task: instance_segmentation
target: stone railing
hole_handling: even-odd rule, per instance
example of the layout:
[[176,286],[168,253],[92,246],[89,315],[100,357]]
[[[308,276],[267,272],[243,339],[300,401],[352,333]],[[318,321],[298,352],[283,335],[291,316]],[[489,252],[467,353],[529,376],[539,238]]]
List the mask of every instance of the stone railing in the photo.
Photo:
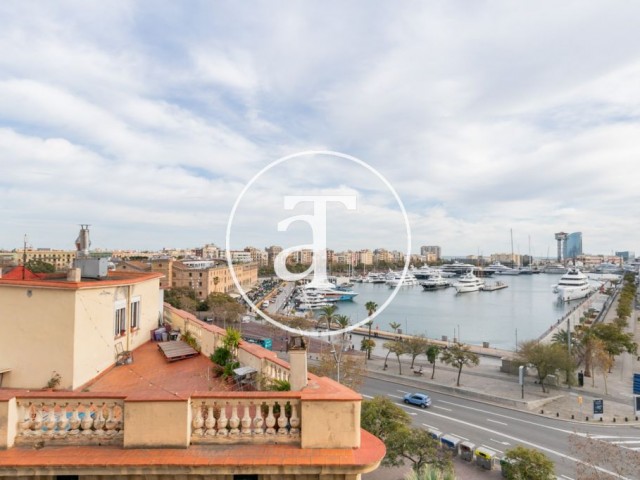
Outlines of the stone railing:
[[299,398],[266,398],[262,397],[250,398],[191,398],[192,413],[191,420],[191,444],[214,443],[299,443],[301,438],[301,426],[300,413],[301,403]]
[[263,367],[262,371],[263,375],[266,379],[275,380],[289,381],[290,377],[290,372],[289,368],[269,359],[263,359]]
[[18,415],[16,445],[38,445],[44,441],[62,445],[119,445],[123,444],[124,416],[123,401],[118,399],[83,399],[26,398],[17,400]]

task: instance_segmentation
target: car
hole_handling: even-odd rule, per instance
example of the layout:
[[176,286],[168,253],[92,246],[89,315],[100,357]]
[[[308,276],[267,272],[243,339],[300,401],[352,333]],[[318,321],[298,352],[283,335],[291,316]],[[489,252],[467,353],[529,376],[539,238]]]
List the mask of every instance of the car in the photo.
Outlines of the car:
[[407,393],[403,398],[404,403],[409,404],[420,406],[422,408],[426,408],[430,407],[432,403],[430,396],[425,394],[419,393]]

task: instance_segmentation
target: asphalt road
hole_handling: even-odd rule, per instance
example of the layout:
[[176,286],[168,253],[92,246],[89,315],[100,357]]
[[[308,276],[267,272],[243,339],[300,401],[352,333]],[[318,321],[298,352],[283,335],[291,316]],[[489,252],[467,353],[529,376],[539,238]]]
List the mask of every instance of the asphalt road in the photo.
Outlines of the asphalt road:
[[[582,436],[588,435],[601,441],[618,445],[629,450],[629,455],[633,450],[640,451],[640,428],[628,425],[606,425],[575,423],[551,419],[525,412],[440,393],[422,392],[431,395],[433,403],[431,408],[425,409],[401,403],[405,393],[410,393],[410,388],[398,383],[373,379],[367,379],[361,391],[366,400],[375,396],[385,396],[397,401],[411,416],[415,426],[437,430],[495,451],[499,458],[507,450],[519,444],[542,451],[555,463],[557,477],[563,479],[578,479],[576,469],[581,455],[572,444],[571,437],[575,435]],[[623,479],[640,479],[640,464],[634,476],[619,475],[615,473],[613,468],[603,463],[599,463],[598,468],[602,478]]]

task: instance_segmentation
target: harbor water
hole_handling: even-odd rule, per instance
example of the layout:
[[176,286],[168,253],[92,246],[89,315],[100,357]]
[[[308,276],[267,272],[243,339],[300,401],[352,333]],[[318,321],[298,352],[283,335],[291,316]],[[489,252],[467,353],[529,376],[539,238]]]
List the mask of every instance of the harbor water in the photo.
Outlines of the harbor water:
[[[419,334],[438,339],[446,335],[450,341],[455,337],[464,343],[480,345],[487,341],[491,347],[513,350],[517,341],[535,339],[582,300],[565,303],[559,303],[551,287],[560,280],[561,275],[536,274],[534,275],[500,276],[485,279],[487,285],[499,281],[509,285],[506,289],[456,294],[454,287],[433,291],[426,291],[420,286],[401,286],[396,296],[386,309],[374,319],[372,329],[391,330],[389,322],[398,322],[404,334]],[[348,315],[354,323],[367,317],[367,312],[364,305],[369,301],[382,305],[392,292],[392,288],[384,284],[357,283],[352,287],[358,294],[353,301],[338,302],[338,313]]]

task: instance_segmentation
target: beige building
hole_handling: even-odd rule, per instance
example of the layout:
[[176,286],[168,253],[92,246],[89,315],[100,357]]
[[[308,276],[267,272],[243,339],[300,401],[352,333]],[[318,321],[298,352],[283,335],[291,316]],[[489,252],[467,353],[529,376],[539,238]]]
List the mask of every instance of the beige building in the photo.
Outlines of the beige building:
[[[181,350],[187,345],[181,341],[151,342],[149,332],[158,325],[159,277],[156,273],[138,274],[111,272],[105,280],[34,276],[26,280],[0,279],[0,320],[4,331],[12,332],[0,338],[0,366],[5,373],[0,393],[0,477],[34,480],[68,478],[99,480],[126,478],[152,480],[360,480],[361,474],[376,470],[386,451],[382,442],[360,428],[361,396],[332,380],[306,373],[307,351],[301,343],[289,345],[290,364],[278,358],[275,353],[241,341],[235,356],[242,366],[257,375],[261,382],[235,384],[213,377],[209,355],[223,343],[224,330],[201,321],[186,312],[165,305],[162,317],[166,329],[191,336],[202,353],[190,349],[180,356],[168,356],[165,352]],[[260,384],[283,379],[291,383],[291,392],[260,391]],[[50,389],[40,389],[54,370],[62,375],[61,384]],[[116,357],[118,342],[131,351],[124,357]],[[139,327],[131,325],[140,312]]]
[[42,388],[57,373],[61,376],[60,387],[75,389],[113,365],[116,355],[116,344],[124,350],[132,350],[148,340],[150,330],[157,327],[162,304],[159,288],[159,273],[136,273],[110,272],[107,278],[100,280],[72,278],[62,275],[51,275],[22,280],[22,276],[9,274],[0,279],[0,329],[11,334],[0,335],[0,367],[5,370],[1,386],[11,388]]
[[22,249],[16,251],[18,263],[21,265],[26,253],[26,262],[33,260],[39,260],[54,265],[57,270],[66,270],[72,266],[74,260],[77,256],[77,250],[62,250],[40,249],[27,249],[26,252]]
[[[151,271],[163,274],[160,286],[162,288],[186,287],[194,290],[198,299],[203,300],[210,294],[215,292],[226,293],[232,293],[237,289],[227,263],[223,261],[179,261],[168,258],[156,259],[151,261]],[[247,290],[251,288],[257,283],[258,273],[257,263],[240,263],[234,265],[234,271],[241,286]]]

